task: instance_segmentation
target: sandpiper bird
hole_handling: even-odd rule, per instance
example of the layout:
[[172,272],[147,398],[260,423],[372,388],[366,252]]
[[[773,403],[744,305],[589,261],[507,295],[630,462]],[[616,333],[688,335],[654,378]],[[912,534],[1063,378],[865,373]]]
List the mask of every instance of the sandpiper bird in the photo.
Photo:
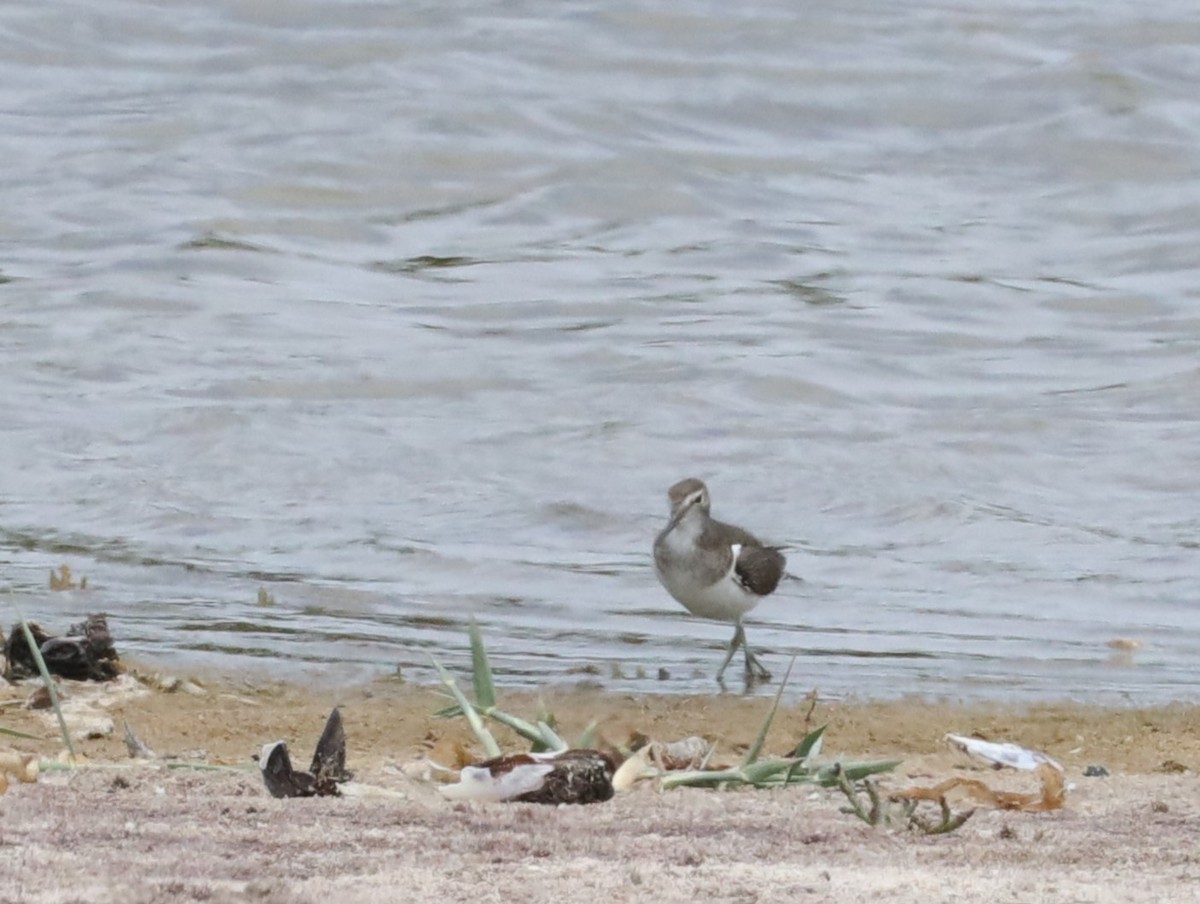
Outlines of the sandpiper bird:
[[442,795],[455,800],[514,801],[550,804],[587,804],[607,801],[613,797],[614,789],[612,782],[615,766],[613,760],[603,752],[587,749],[570,749],[562,751],[520,754],[496,757],[474,765],[462,767],[458,784],[440,786]]
[[775,590],[784,573],[786,560],[778,548],[765,545],[744,529],[710,518],[711,503],[707,487],[697,478],[688,478],[673,485],[667,492],[671,507],[671,519],[655,540],[654,553],[657,576],[668,592],[689,611],[698,616],[736,623],[736,630],[716,677],[719,683],[739,645],[744,649],[746,675],[752,680],[767,680],[771,677],[747,644],[741,618],[763,598]]

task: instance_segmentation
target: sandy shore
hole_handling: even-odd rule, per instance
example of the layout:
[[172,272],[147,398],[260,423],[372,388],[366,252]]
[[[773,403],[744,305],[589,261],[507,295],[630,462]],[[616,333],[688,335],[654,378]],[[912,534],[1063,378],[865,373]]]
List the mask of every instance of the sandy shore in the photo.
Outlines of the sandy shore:
[[[826,758],[903,758],[889,785],[929,784],[964,771],[941,740],[946,731],[1020,743],[1046,751],[1064,763],[1072,787],[1064,810],[1044,814],[980,811],[960,831],[939,838],[870,827],[839,811],[845,799],[822,790],[716,792],[684,789],[662,793],[647,785],[605,804],[577,808],[447,803],[429,783],[414,780],[412,764],[430,756],[444,760],[471,753],[471,736],[462,723],[433,717],[444,700],[433,691],[385,682],[337,691],[225,680],[169,693],[128,682],[120,692],[67,685],[72,723],[112,733],[78,742],[90,768],[43,772],[38,784],[14,784],[0,800],[0,848],[4,849],[0,901],[444,901],[935,901],[1177,901],[1200,900],[1200,781],[1200,709],[1182,706],[1136,711],[1053,704],[1028,708],[912,701],[785,705],[767,742],[769,751],[783,754],[812,726],[828,723]],[[692,697],[628,696],[576,689],[549,689],[541,694],[503,694],[506,709],[530,716],[544,703],[569,739],[596,718],[607,741],[624,743],[633,732],[668,740],[701,733],[731,760],[753,739],[769,701],[728,695]],[[284,738],[303,765],[333,704],[343,706],[349,757],[364,796],[283,801],[268,797],[256,771],[200,771],[181,764],[246,766],[264,742]],[[62,750],[51,716],[7,704],[0,711],[0,726],[36,735],[11,746],[52,758]],[[130,761],[121,737],[126,721],[160,757],[148,763]],[[979,771],[968,774],[997,787],[1032,791],[1028,775]],[[30,687],[0,687],[0,705],[25,699]],[[1082,777],[1091,764],[1109,770],[1106,778]],[[507,749],[525,749],[513,736],[496,733]]]

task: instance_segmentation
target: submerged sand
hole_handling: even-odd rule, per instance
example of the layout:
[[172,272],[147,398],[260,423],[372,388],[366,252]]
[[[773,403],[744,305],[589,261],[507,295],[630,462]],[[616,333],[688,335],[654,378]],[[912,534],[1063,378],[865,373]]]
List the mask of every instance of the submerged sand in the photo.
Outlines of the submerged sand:
[[[963,771],[941,739],[948,730],[1045,750],[1064,764],[1071,787],[1063,810],[1040,814],[980,811],[958,832],[938,837],[867,826],[843,812],[841,794],[817,789],[718,792],[688,789],[660,792],[647,785],[599,806],[553,808],[527,804],[450,804],[411,765],[430,757],[443,761],[475,751],[463,721],[435,718],[445,700],[433,690],[384,682],[337,690],[225,680],[170,692],[129,682],[118,692],[67,684],[78,726],[86,714],[110,719],[112,734],[78,742],[90,766],[72,771],[45,771],[37,784],[14,784],[0,800],[1,902],[300,901],[857,901],[1200,901],[1200,781],[1200,709],[1188,706],[1119,710],[1069,704],[1026,707],[921,701],[795,702],[783,706],[767,742],[768,752],[786,753],[809,728],[828,723],[825,757],[903,759],[888,785],[932,784],[952,774],[967,774],[1000,788],[1034,790],[1028,775]],[[527,716],[549,709],[569,739],[597,718],[604,740],[622,744],[635,732],[665,740],[703,734],[731,761],[753,740],[770,700],[730,695],[684,697],[619,695],[578,688],[550,688],[540,694],[504,693],[505,708]],[[199,771],[187,763],[246,767],[264,742],[285,738],[303,766],[333,704],[343,707],[349,761],[365,796],[279,801],[268,796],[256,771]],[[37,735],[12,746],[52,758],[63,746],[48,715],[9,705],[0,710],[0,726]],[[121,737],[126,721],[160,757],[148,763],[130,760]],[[0,688],[0,703],[23,700],[31,688]],[[501,744],[514,751],[528,746],[500,730]],[[1108,777],[1083,778],[1087,766],[1104,766]]]

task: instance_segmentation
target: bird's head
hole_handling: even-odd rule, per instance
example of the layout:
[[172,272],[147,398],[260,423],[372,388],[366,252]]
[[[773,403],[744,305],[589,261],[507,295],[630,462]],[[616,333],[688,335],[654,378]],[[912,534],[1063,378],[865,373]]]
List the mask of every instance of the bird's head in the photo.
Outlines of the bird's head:
[[668,497],[671,507],[671,527],[677,524],[694,508],[707,515],[710,510],[711,503],[707,487],[701,480],[694,478],[688,478],[673,485],[668,491]]

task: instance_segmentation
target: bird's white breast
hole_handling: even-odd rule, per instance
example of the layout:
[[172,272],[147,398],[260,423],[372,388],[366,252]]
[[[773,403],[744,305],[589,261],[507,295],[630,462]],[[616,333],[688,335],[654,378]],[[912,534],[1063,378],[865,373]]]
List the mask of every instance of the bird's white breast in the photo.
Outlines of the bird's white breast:
[[694,615],[721,621],[735,621],[755,607],[761,598],[745,590],[736,580],[734,568],[741,547],[736,544],[732,545],[729,569],[715,581],[706,582],[698,570],[686,565],[695,553],[694,538],[687,535],[682,525],[663,539],[670,553],[669,560],[675,567],[665,567],[656,559],[656,568],[660,581],[672,596]]

